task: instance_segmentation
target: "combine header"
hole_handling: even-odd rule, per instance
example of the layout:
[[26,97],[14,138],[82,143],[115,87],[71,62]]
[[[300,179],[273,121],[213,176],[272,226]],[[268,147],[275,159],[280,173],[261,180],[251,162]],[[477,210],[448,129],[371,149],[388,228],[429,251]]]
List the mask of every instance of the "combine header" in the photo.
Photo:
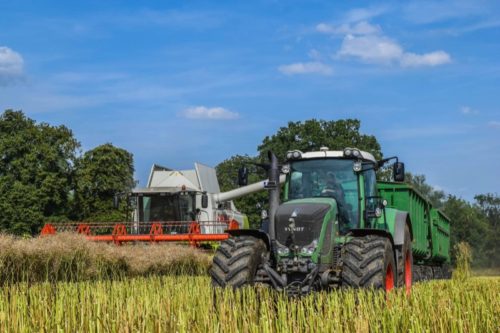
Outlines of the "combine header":
[[[153,165],[146,188],[136,189],[129,194],[129,202],[134,208],[132,222],[101,223],[97,222],[65,223],[50,223],[45,225],[41,231],[41,235],[50,235],[66,231],[74,232],[85,235],[89,240],[96,241],[113,242],[118,245],[124,242],[188,242],[195,247],[202,242],[222,241],[229,237],[225,230],[248,229],[248,218],[237,210],[232,200],[267,188],[267,181],[263,181],[249,185],[227,192],[221,193],[215,169],[195,163],[195,169],[178,171],[157,165]],[[118,205],[117,199],[114,205]]]

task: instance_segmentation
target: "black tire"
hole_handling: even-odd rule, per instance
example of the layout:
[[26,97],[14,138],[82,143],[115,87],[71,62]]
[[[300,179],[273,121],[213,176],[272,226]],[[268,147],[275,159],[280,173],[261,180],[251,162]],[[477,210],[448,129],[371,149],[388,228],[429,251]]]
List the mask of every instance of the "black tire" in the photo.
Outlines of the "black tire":
[[420,265],[414,265],[413,268],[413,283],[423,281],[423,275],[422,266]]
[[361,237],[355,237],[346,243],[342,260],[343,260],[342,279],[342,286],[354,288],[371,288],[380,289],[388,291],[396,286],[397,279],[393,247],[389,239],[385,237],[372,235]]
[[442,268],[441,266],[434,266],[432,267],[433,275],[433,279],[443,279],[443,275]]
[[442,278],[445,279],[451,279],[452,275],[452,272],[450,268],[449,264],[445,263],[441,265],[442,273]]
[[429,281],[433,279],[434,277],[433,271],[431,266],[423,265],[422,268],[423,272],[423,276],[422,280],[425,281]]
[[412,245],[411,236],[408,225],[406,224],[404,234],[404,244],[396,249],[397,260],[398,282],[398,287],[405,287],[408,293],[409,292],[413,283],[414,277],[414,269],[413,262]]
[[215,254],[213,260],[209,273],[211,277],[213,286],[224,287],[230,286],[235,288],[239,288],[245,285],[253,285],[255,276],[258,268],[261,263],[263,257],[267,251],[266,246],[262,240],[248,236],[241,236],[237,237],[232,237],[222,242]]

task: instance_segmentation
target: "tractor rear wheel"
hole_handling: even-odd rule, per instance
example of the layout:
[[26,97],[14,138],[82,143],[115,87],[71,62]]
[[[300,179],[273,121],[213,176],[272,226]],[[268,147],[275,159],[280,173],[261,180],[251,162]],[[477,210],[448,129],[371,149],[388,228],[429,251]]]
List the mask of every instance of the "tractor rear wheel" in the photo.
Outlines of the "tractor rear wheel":
[[342,285],[346,287],[359,288],[373,288],[388,291],[396,287],[397,281],[397,269],[395,265],[393,246],[390,240],[385,237],[374,235],[368,235],[363,237],[356,237],[347,242],[343,256]]
[[262,263],[263,257],[267,251],[266,246],[262,240],[249,236],[240,236],[236,237],[231,237],[221,243],[214,256],[212,265],[209,271],[213,285],[219,287],[224,287],[229,286],[237,288],[247,285],[253,285],[258,267]]
[[398,261],[397,263],[398,287],[403,287],[406,289],[406,293],[409,294],[413,283],[413,262],[412,245],[411,236],[408,225],[406,224],[404,234],[404,243],[401,247],[396,249],[396,252]]

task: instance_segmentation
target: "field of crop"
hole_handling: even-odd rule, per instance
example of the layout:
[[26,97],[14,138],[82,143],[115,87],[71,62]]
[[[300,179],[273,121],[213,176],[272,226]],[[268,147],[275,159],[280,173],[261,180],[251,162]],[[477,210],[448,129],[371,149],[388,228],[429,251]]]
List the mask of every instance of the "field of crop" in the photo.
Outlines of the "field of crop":
[[381,292],[344,290],[317,293],[298,299],[292,299],[264,288],[249,288],[237,291],[213,289],[206,273],[211,258],[208,254],[183,246],[167,245],[120,247],[112,245],[91,243],[76,235],[60,235],[53,237],[23,240],[0,235],[0,332],[408,332],[500,332],[500,277],[469,277],[469,274],[456,274],[456,280],[430,282],[417,284],[409,297],[401,290],[393,291],[387,296]]
[[78,282],[41,283],[33,284],[22,283],[5,286],[0,292],[0,332],[7,332],[410,332],[499,332],[500,322],[500,278],[473,278],[461,283],[450,281],[436,281],[416,285],[410,298],[401,292],[393,292],[386,298],[384,294],[368,291],[324,292],[297,299],[291,299],[264,289],[247,289],[235,292],[228,290],[214,292],[207,277],[166,276],[162,277],[141,277],[132,279]]
[[28,239],[21,239],[6,235],[0,235],[0,285],[4,284],[22,282],[43,282],[76,281],[106,279],[118,279],[154,275],[178,275],[183,274],[196,275],[205,274],[210,264],[211,260],[209,255],[192,248],[184,246],[169,244],[122,246],[117,246],[110,244],[90,242],[80,235],[63,233],[53,236]]

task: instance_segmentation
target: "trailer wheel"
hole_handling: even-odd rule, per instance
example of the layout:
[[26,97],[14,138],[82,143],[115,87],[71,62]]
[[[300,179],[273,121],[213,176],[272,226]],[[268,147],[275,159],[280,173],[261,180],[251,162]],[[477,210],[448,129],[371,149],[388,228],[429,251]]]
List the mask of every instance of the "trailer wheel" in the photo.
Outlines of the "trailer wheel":
[[357,288],[374,288],[389,291],[396,286],[397,279],[397,275],[392,244],[388,238],[374,235],[370,235],[362,237],[356,237],[347,242],[344,249],[342,276],[342,285],[346,287]]
[[410,293],[414,278],[414,274],[413,259],[411,237],[408,225],[406,225],[404,235],[404,243],[401,248],[397,248],[396,251],[398,262],[397,261],[398,271],[397,273],[398,277],[398,287],[405,287],[407,295]]
[[441,265],[442,273],[442,278],[445,279],[451,279],[452,273],[449,264],[445,263]]
[[266,246],[262,240],[249,236],[240,236],[236,237],[231,237],[221,243],[214,256],[212,264],[209,271],[212,281],[212,285],[219,287],[223,287],[230,286],[235,288],[239,288],[245,285],[253,285],[258,266],[262,263],[262,259],[267,250]]

